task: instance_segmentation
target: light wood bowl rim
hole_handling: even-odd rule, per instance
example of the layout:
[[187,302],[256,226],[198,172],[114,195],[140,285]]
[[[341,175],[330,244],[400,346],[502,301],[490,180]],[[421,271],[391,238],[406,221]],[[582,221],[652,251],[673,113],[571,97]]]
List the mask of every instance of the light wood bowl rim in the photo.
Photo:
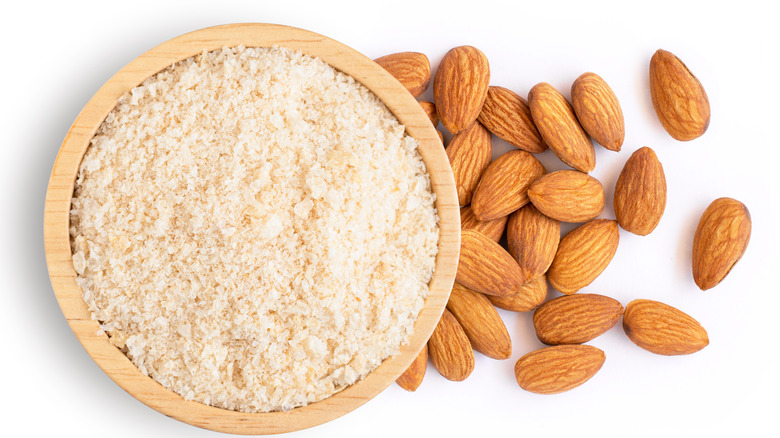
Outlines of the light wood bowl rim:
[[[243,23],[204,28],[172,39],[144,53],[119,71],[97,91],[78,116],[66,136],[55,161],[49,181],[44,212],[44,231],[45,251],[50,278],[55,295],[67,321],[86,351],[111,379],[135,398],[163,414],[192,425],[216,431],[239,434],[272,434],[304,429],[335,419],[359,407],[390,385],[411,363],[430,337],[446,304],[456,273],[460,244],[460,217],[453,175],[437,132],[418,103],[397,80],[371,60],[348,46],[313,32],[281,25],[256,23]],[[420,144],[420,151],[431,178],[433,189],[437,196],[436,206],[440,220],[440,238],[435,273],[430,285],[430,293],[420,314],[409,342],[398,355],[386,360],[363,380],[326,399],[288,412],[244,413],[217,408],[186,400],[140,372],[122,352],[111,344],[106,334],[100,334],[97,321],[92,320],[75,279],[68,232],[71,197],[79,164],[92,136],[123,94],[154,74],[176,62],[204,52],[238,45],[253,47],[286,47],[317,57],[341,71],[352,76],[378,96]]]

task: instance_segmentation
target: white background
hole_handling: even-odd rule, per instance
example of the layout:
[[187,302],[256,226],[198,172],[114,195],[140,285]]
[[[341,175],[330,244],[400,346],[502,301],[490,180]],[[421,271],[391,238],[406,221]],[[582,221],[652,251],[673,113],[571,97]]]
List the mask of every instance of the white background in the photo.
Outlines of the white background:
[[[610,295],[625,304],[636,298],[656,299],[678,307],[698,319],[709,332],[710,345],[694,355],[678,357],[656,356],[633,345],[618,326],[590,343],[606,351],[606,364],[592,380],[565,395],[541,396],[522,391],[511,373],[517,357],[542,346],[533,334],[529,314],[501,313],[513,339],[513,358],[500,362],[477,355],[476,369],[466,382],[446,382],[431,366],[418,392],[409,394],[394,385],[359,409],[334,421],[289,437],[502,436],[699,436],[717,432],[749,437],[777,433],[778,375],[778,225],[780,212],[777,169],[780,119],[778,83],[780,35],[768,2],[742,1],[723,6],[724,2],[555,2],[435,1],[274,2],[190,1],[177,4],[158,0],[117,2],[18,2],[15,10],[3,7],[0,30],[3,44],[0,160],[3,194],[1,266],[3,282],[0,315],[3,431],[16,430],[26,435],[214,437],[217,433],[198,429],[158,414],[121,390],[90,359],[67,326],[48,283],[42,240],[42,216],[47,179],[57,151],[72,121],[93,93],[121,67],[153,46],[178,35],[204,27],[235,22],[273,22],[305,28],[339,40],[372,58],[402,50],[426,52],[434,68],[448,49],[465,43],[482,49],[491,61],[491,84],[505,86],[524,96],[535,83],[547,81],[568,95],[572,81],[584,71],[596,71],[614,88],[626,117],[626,140],[620,154],[597,147],[596,177],[603,182],[609,200],[602,217],[612,218],[612,188],[625,160],[640,146],[653,146],[665,168],[669,191],[666,213],[655,232],[644,238],[623,231],[615,260],[586,291]],[[745,202],[753,216],[753,235],[746,254],[723,283],[706,293],[697,289],[690,274],[691,241],[699,217],[712,199],[727,195]],[[709,131],[699,139],[685,143],[675,141],[661,129],[650,103],[647,75],[648,59],[660,47],[679,55],[705,86],[713,109]],[[551,169],[564,168],[549,151],[539,157]],[[506,143],[495,140],[496,153],[508,150]]]

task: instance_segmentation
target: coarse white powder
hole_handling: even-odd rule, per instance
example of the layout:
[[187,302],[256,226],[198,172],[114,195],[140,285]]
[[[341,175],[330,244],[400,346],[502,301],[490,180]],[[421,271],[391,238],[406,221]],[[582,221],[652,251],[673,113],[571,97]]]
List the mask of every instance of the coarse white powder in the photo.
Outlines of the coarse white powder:
[[405,343],[426,297],[434,268],[439,232],[431,184],[416,144],[378,98],[353,79],[317,59],[288,49],[235,47],[204,53],[176,64],[145,81],[122,98],[94,136],[78,171],[70,219],[74,269],[93,317],[141,371],[187,399],[227,409],[255,412],[292,409],[327,397],[364,377]]

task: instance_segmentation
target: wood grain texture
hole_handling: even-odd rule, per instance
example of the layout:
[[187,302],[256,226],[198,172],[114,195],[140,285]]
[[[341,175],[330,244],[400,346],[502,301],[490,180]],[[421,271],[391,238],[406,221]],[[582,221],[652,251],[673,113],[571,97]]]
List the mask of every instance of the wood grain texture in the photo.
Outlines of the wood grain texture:
[[[44,244],[49,274],[55,295],[70,326],[83,346],[99,366],[120,386],[143,403],[166,415],[195,426],[221,432],[241,434],[267,434],[287,432],[311,427],[331,420],[354,410],[390,385],[410,365],[430,336],[445,307],[457,268],[460,239],[459,207],[452,172],[436,131],[422,108],[398,81],[373,61],[346,45],[309,31],[280,25],[247,23],[211,27],[179,36],[148,51],[117,72],[88,102],[71,127],[60,149],[50,176],[44,211]],[[276,45],[296,50],[318,58],[354,78],[379,97],[406,128],[407,133],[418,140],[420,152],[429,173],[433,189],[437,196],[436,206],[440,220],[439,248],[429,294],[414,327],[414,332],[399,354],[386,360],[363,380],[324,400],[286,412],[254,414],[225,410],[186,400],[141,373],[123,353],[112,345],[105,334],[98,334],[99,324],[92,320],[76,283],[70,248],[68,228],[72,191],[79,164],[94,133],[122,95],[151,76],[174,63],[203,52],[238,45],[253,47],[268,47]]]
[[413,392],[417,390],[423,381],[427,369],[428,353],[427,342],[426,344],[409,367],[406,370],[395,382],[402,388],[407,391]]

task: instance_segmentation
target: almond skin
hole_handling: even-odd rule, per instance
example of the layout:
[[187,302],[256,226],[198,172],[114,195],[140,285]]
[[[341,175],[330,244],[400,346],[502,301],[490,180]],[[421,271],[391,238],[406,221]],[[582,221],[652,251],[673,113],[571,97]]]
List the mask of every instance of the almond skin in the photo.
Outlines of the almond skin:
[[451,381],[463,381],[471,374],[475,365],[475,359],[470,342],[463,329],[452,314],[446,308],[439,322],[433,332],[428,342],[428,354],[432,363],[442,376]]
[[496,242],[499,242],[504,233],[509,216],[505,216],[500,218],[489,221],[479,221],[474,214],[470,206],[460,208],[461,226],[461,230],[474,230],[483,234]]
[[397,79],[414,97],[418,97],[426,91],[429,85],[431,76],[431,70],[429,60],[425,54],[416,52],[401,52],[388,55],[373,60],[381,66]]
[[617,324],[623,313],[623,306],[616,300],[606,296],[595,294],[576,294],[574,295],[565,295],[548,301],[535,310],[533,318],[534,325],[538,339],[542,342],[549,345],[572,344],[579,344],[587,342],[606,332]]
[[506,216],[517,210],[530,201],[527,194],[528,189],[535,180],[545,174],[546,170],[539,160],[530,153],[520,150],[512,150],[500,156],[490,164],[483,174],[474,192],[471,206],[474,214],[480,221],[487,221]]
[[566,164],[583,172],[591,172],[595,167],[595,150],[592,142],[578,122],[572,106],[563,95],[548,83],[539,83],[533,87],[529,93],[528,100],[529,107],[535,124],[545,142],[557,157]]
[[512,346],[509,334],[501,318],[495,308],[485,295],[473,291],[456,282],[453,287],[448,303],[447,308],[455,317],[460,324],[470,341],[473,348],[487,357],[500,360],[510,358],[512,351]]
[[427,369],[428,353],[427,343],[409,367],[395,382],[404,390],[414,392],[419,387],[422,382]]
[[539,306],[545,301],[547,294],[547,280],[545,274],[522,284],[514,294],[502,297],[494,296],[487,296],[493,305],[504,310],[519,312],[523,312],[533,310]]
[[623,328],[628,337],[638,346],[653,353],[664,355],[682,355],[694,353],[707,346],[709,342],[707,332],[696,320],[685,313],[669,305],[655,301],[643,299],[638,299],[629,303],[626,307],[623,319]]
[[559,244],[561,223],[557,220],[549,218],[540,212],[530,203],[510,215],[507,225],[507,240],[509,253],[515,258],[526,278],[534,278],[544,274],[550,266],[555,256]]
[[590,284],[608,265],[616,252],[619,241],[619,229],[616,220],[598,219],[586,223],[576,228],[570,232],[560,241],[556,255],[547,274],[550,284],[563,294],[571,294]]
[[435,104],[442,124],[453,134],[457,134],[467,128],[477,119],[487,95],[490,79],[490,71],[487,57],[477,48],[470,46],[460,46],[452,49],[442,58],[434,78],[433,92]]
[[556,220],[575,223],[588,221],[598,216],[604,208],[605,198],[603,187],[597,179],[585,173],[573,170],[562,170],[552,172],[537,179],[528,189],[527,194],[529,199],[540,212],[549,217]]
[[712,202],[704,212],[701,217],[694,236],[692,256],[692,271],[695,282],[701,290],[708,290],[721,282],[741,258],[746,250],[750,237],[752,226],[751,216],[746,206],[741,202],[731,198],[719,198]]
[[667,51],[659,49],[651,58],[649,72],[649,80],[652,103],[659,120],[666,131],[676,140],[685,141],[692,140],[704,134],[709,126],[710,118],[710,107],[707,95],[700,81],[694,76],[683,62],[673,54]]
[[576,79],[572,86],[571,93],[572,105],[578,120],[587,134],[608,150],[620,151],[625,137],[624,117],[618,99],[607,83],[598,75],[588,71]]
[[439,122],[438,114],[435,107],[434,103],[429,101],[420,101],[419,103],[431,121],[431,122],[434,127],[438,126]]
[[634,152],[625,164],[616,184],[613,202],[616,218],[622,228],[632,233],[643,236],[649,234],[656,228],[662,217],[665,209],[667,193],[667,188],[664,170],[653,149],[647,147],[643,147]]
[[461,235],[461,252],[456,277],[456,281],[474,291],[489,295],[505,296],[516,293],[521,285],[526,281],[519,266],[509,253],[497,243],[481,233],[471,230],[462,230]]
[[491,86],[489,90],[478,119],[490,132],[519,149],[534,153],[541,153],[548,149],[534,123],[526,100],[512,91],[503,87]]
[[520,358],[515,365],[515,377],[520,387],[528,391],[540,394],[554,394],[567,391],[583,384],[597,373],[605,361],[605,353],[596,347],[585,345],[561,345],[543,348],[527,354]]
[[483,173],[489,167],[492,156],[492,142],[490,133],[476,121],[470,127],[453,137],[446,148],[446,153],[449,159],[455,180],[460,205],[465,206],[471,203],[472,197]]

